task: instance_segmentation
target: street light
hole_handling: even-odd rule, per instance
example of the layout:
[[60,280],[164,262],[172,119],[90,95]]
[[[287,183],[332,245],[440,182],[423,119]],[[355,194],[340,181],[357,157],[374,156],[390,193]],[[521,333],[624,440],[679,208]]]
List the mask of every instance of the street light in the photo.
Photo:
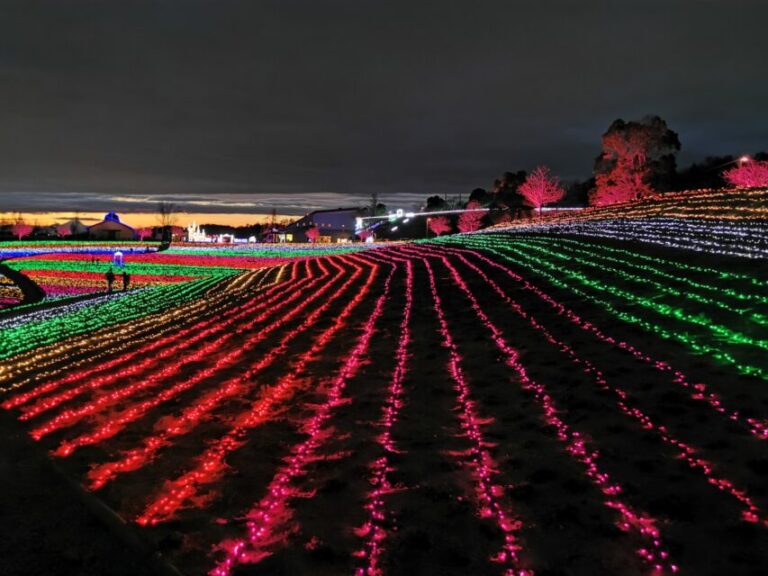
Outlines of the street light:
[[738,160],[739,165],[742,165],[751,161],[751,158],[747,155],[742,155]]
[[431,218],[429,217],[427,217],[425,221],[425,237],[428,238],[429,232],[429,225]]

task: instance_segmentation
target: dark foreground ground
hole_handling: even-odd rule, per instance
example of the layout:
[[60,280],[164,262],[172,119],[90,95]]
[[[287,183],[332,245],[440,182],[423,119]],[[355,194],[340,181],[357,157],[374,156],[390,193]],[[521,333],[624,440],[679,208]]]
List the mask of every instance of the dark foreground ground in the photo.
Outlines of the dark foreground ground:
[[3,576],[72,576],[129,576],[161,573],[148,557],[115,529],[103,514],[88,505],[79,490],[56,469],[43,449],[31,442],[9,414],[2,412],[0,416],[0,533],[0,554]]

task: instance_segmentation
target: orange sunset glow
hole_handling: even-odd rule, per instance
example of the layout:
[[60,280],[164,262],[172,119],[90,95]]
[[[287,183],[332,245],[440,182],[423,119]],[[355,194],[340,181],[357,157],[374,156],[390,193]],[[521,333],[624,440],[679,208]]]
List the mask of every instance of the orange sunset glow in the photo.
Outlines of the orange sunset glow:
[[[239,226],[268,223],[273,218],[271,214],[206,213],[179,212],[176,216],[175,225],[186,227],[190,223],[194,222],[198,224],[216,224],[234,226]],[[17,220],[20,215],[25,222],[35,225],[45,226],[60,224],[78,218],[87,226],[100,221],[104,218],[104,212],[0,212],[0,222]],[[127,213],[118,212],[122,222],[135,228],[159,226],[157,213],[145,212]],[[275,219],[278,223],[287,220],[294,221],[300,216],[280,214],[276,214]]]

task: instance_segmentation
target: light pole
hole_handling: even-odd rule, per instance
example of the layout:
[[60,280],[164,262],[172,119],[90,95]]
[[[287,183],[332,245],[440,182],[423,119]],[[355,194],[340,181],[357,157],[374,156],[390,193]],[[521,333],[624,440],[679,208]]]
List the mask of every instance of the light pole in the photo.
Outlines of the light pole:
[[429,230],[429,225],[431,218],[429,217],[427,217],[425,221],[425,236],[428,240]]

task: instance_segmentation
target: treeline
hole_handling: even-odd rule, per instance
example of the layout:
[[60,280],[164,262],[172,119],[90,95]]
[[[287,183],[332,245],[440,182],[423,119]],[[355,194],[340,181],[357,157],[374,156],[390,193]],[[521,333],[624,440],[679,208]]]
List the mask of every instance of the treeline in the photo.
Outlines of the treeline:
[[[531,186],[531,176],[547,167],[539,167],[531,173],[524,170],[504,172],[488,189],[478,188],[472,190],[467,200],[434,196],[428,197],[422,209],[433,211],[449,208],[465,208],[472,203],[490,209],[487,220],[489,224],[520,212],[520,207],[539,209],[543,205],[573,206],[604,205],[634,200],[670,191],[737,186],[768,186],[768,152],[760,152],[747,156],[728,155],[707,157],[682,169],[677,168],[677,155],[682,147],[679,135],[668,127],[667,123],[658,116],[649,116],[637,121],[615,120],[601,137],[601,152],[595,159],[590,177],[584,180],[559,183],[555,177],[548,178],[549,185],[562,189],[562,194],[554,193],[533,200],[524,192],[526,185]],[[539,173],[538,190],[544,189]]]

